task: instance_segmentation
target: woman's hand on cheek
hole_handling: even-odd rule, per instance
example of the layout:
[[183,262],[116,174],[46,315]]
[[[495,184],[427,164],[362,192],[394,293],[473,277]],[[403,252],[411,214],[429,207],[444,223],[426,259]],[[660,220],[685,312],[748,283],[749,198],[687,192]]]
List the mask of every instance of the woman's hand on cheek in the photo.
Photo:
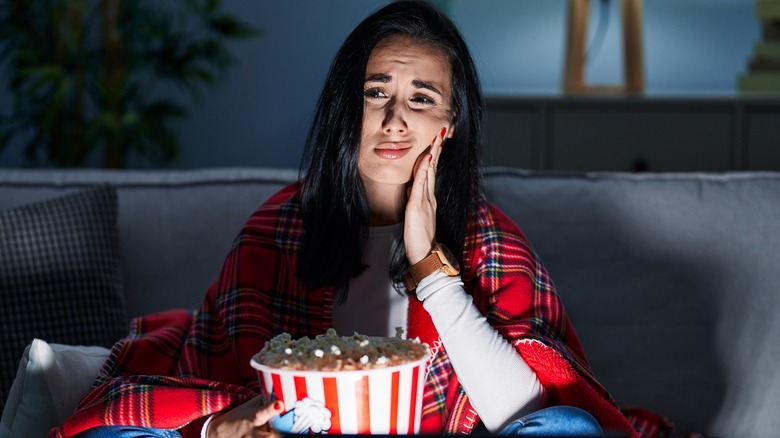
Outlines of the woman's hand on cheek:
[[442,128],[440,132],[436,134],[431,144],[417,159],[413,173],[413,178],[409,192],[405,211],[404,240],[407,257],[411,265],[415,264],[427,256],[431,249],[436,235],[436,212],[435,183],[436,169],[441,151],[446,128]]

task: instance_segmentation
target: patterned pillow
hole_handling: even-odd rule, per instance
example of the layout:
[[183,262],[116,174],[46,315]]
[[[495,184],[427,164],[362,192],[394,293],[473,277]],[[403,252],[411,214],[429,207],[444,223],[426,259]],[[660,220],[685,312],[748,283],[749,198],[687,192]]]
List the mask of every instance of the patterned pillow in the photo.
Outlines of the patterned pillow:
[[48,342],[75,345],[96,345],[108,347],[128,332],[128,323],[123,296],[117,224],[117,197],[114,187],[99,186],[45,201],[18,207],[0,212],[0,316],[0,409],[3,408],[18,365],[26,346],[36,337]]

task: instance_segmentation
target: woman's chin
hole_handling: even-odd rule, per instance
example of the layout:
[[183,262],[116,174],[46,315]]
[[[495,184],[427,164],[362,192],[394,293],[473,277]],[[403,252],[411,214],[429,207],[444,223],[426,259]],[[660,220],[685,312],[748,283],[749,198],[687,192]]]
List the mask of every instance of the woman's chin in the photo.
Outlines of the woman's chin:
[[387,170],[381,172],[361,173],[362,179],[366,182],[370,182],[375,184],[388,185],[405,185],[411,181],[411,172],[391,171]]

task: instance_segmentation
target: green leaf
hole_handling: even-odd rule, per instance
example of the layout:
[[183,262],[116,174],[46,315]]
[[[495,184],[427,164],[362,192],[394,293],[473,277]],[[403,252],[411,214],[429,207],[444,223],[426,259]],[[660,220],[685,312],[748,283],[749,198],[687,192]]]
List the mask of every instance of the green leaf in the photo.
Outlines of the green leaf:
[[259,31],[230,15],[225,14],[212,18],[210,24],[211,30],[222,36],[230,38],[247,38],[257,36]]
[[260,33],[234,16],[222,11],[220,0],[177,0],[171,5],[147,1],[123,1],[115,24],[120,40],[111,48],[113,56],[106,56],[106,40],[103,36],[103,0],[0,0],[0,65],[15,91],[13,112],[7,117],[0,118],[0,147],[11,138],[24,138],[24,153],[29,162],[44,165],[82,165],[90,152],[103,152],[108,149],[122,153],[132,149],[152,159],[164,161],[172,159],[178,150],[175,123],[187,116],[186,107],[172,100],[150,99],[155,89],[169,83],[179,84],[193,97],[199,98],[207,88],[218,85],[233,60],[226,43],[231,39],[255,36]]
[[218,0],[207,0],[205,6],[205,11],[208,12],[212,13],[216,11],[219,7],[220,5],[220,1]]

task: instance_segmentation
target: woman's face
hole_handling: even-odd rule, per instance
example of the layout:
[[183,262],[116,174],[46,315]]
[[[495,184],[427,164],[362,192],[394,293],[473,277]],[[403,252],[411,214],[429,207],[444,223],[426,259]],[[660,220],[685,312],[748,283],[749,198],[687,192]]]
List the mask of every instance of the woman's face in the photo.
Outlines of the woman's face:
[[447,128],[447,137],[451,137],[455,119],[451,115],[451,69],[448,59],[442,52],[414,42],[409,37],[391,37],[380,42],[373,50],[368,60],[364,85],[364,110],[358,166],[363,183],[404,184],[411,180],[414,166],[417,159],[426,149],[443,128]]

